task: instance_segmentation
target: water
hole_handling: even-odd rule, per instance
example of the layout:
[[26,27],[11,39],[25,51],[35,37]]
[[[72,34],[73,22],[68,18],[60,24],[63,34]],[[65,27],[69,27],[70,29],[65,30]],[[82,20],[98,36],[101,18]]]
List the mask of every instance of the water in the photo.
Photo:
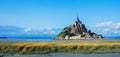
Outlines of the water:
[[49,41],[53,38],[49,37],[8,37],[10,38],[7,38],[3,39],[5,38],[0,38],[0,41]]
[[[49,54],[41,54],[27,55],[17,55],[19,54],[11,55],[4,55],[3,57],[120,57],[120,53],[111,53],[97,54],[78,54],[64,53],[53,53]],[[3,56],[0,56],[1,57]]]
[[[25,42],[33,41],[62,41],[60,40],[50,40],[53,38],[51,37],[11,37],[7,38],[0,38],[0,41],[9,41],[7,42],[12,41],[27,41]],[[120,39],[120,38],[103,38],[106,39],[110,39],[108,40],[116,39]],[[92,40],[94,39],[90,39],[88,40]],[[99,39],[95,39],[93,40],[97,40]],[[65,40],[63,41],[68,41],[66,40]]]

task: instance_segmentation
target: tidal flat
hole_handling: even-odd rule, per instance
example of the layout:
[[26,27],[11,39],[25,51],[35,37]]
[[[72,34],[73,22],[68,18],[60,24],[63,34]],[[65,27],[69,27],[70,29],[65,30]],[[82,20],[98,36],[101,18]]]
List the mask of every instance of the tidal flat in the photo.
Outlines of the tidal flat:
[[110,53],[96,54],[79,54],[65,53],[51,53],[49,54],[40,54],[26,55],[21,55],[17,54],[13,55],[5,55],[2,57],[119,57],[120,55],[120,53]]
[[36,41],[38,42],[32,41],[27,42],[23,41],[17,41],[19,42],[15,41],[10,41],[8,42],[4,41],[0,41],[0,53],[3,54],[15,55],[16,54],[24,55],[39,54],[43,54],[58,53],[65,53],[80,54],[96,54],[111,53],[120,53],[120,39],[102,39],[96,40],[92,39],[90,40],[62,40],[46,41]]

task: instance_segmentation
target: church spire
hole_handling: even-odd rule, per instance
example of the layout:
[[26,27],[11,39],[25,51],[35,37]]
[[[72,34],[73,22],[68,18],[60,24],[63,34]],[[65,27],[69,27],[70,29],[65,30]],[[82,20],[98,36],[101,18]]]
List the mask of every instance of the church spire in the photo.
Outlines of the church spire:
[[77,21],[79,21],[79,17],[77,15]]
[[79,22],[82,23],[79,19],[78,14],[76,20],[77,21]]

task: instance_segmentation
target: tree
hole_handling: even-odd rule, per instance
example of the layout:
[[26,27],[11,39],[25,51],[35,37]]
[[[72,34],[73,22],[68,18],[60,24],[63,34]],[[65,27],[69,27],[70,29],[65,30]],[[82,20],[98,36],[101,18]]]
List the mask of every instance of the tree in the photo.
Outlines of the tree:
[[91,33],[91,30],[88,30],[88,33]]

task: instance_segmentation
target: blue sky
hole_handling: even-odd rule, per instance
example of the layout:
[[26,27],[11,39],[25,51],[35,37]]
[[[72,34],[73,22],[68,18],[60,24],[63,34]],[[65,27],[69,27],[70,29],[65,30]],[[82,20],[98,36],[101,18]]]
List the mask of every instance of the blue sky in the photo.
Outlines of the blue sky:
[[81,21],[85,24],[88,29],[90,29],[95,32],[99,34],[103,34],[105,36],[112,36],[110,35],[116,36],[120,36],[120,1],[118,0],[0,0],[0,24],[1,30],[0,28],[1,35],[14,34],[12,35],[21,34],[35,34],[39,35],[43,34],[48,35],[55,35],[59,33],[61,29],[73,23],[76,18],[77,14],[78,15]]

